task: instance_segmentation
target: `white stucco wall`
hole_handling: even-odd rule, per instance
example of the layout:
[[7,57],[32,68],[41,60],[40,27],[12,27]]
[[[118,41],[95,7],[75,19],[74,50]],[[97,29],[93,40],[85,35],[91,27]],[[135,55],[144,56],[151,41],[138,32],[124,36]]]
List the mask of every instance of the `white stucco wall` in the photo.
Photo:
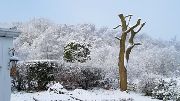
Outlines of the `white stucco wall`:
[[0,37],[0,101],[10,101],[11,87],[10,83],[11,84],[10,72],[10,68],[8,64],[9,64],[10,55],[9,54],[9,49],[11,49],[13,44],[13,38],[9,37]]

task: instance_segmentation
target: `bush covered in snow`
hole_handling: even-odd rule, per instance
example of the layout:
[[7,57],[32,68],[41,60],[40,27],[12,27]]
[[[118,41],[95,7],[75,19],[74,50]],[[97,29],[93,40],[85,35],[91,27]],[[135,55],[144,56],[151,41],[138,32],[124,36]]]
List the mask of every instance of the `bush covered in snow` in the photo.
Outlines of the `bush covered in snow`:
[[177,82],[176,81],[171,79],[170,81],[166,81],[161,79],[161,80],[158,81],[155,87],[154,89],[153,87],[152,95],[153,97],[161,100],[171,100],[175,101],[176,100],[177,101],[179,94],[178,96],[179,90],[178,92]]
[[63,86],[67,89],[74,89],[76,88],[89,89],[93,87],[101,87],[103,86],[101,81],[103,80],[104,75],[102,70],[97,68],[89,67],[60,67],[62,68],[57,70],[55,74],[57,75],[55,77],[57,81],[62,83]]
[[139,79],[140,80],[137,84],[138,88],[137,86],[137,91],[145,94],[145,96],[152,96],[153,89],[155,88],[157,80],[157,77],[151,77],[144,75],[143,78]]
[[29,87],[28,89],[37,90],[37,91],[46,90],[47,88],[46,86],[49,82],[54,81],[53,68],[54,70],[54,64],[46,62],[38,62],[32,65],[31,63],[29,66],[26,67],[28,68],[27,73],[27,78],[28,82],[27,83]]
[[146,78],[141,81],[137,84],[140,87],[137,87],[138,91],[139,91],[145,94],[145,96],[152,96],[152,97],[157,99],[167,101],[167,100],[180,101],[177,99],[180,99],[179,95],[180,93],[179,94],[180,90],[180,86],[178,84],[177,86],[177,81],[172,79],[164,79],[156,77],[157,78],[152,77],[154,78]]
[[58,94],[63,94],[67,93],[67,91],[60,83],[56,83],[52,85],[48,88],[48,92],[52,92]]
[[[34,91],[36,90],[37,91],[47,90],[47,84],[50,83],[50,82],[55,80],[54,77],[54,73],[53,75],[55,68],[56,66],[57,68],[56,64],[52,63],[53,62],[43,61],[28,61],[30,62],[21,63],[23,64],[19,65],[18,69],[18,73],[16,77],[15,79],[14,77],[13,83],[14,88],[18,89],[16,90]],[[26,70],[21,70],[24,69]],[[22,72],[24,73],[19,73]]]
[[17,89],[19,91],[23,90],[28,91],[34,91],[34,90],[38,91],[45,90],[47,89],[47,85],[52,81],[60,82],[66,89],[74,89],[79,88],[86,89],[90,89],[94,87],[98,87],[103,88],[110,89],[111,85],[110,82],[105,79],[105,75],[104,71],[100,68],[86,67],[88,66],[78,65],[72,65],[71,63],[68,65],[62,64],[58,64],[52,61],[30,61],[28,62],[23,62],[18,64],[18,68],[17,69],[18,73],[16,77],[12,80],[13,84],[12,87],[13,89]]

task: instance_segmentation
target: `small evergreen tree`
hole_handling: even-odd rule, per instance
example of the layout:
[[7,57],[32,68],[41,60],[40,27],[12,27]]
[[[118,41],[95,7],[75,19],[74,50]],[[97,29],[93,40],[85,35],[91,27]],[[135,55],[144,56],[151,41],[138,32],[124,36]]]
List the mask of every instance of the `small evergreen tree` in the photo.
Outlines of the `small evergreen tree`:
[[89,57],[90,53],[90,50],[89,49],[90,45],[88,44],[89,45],[83,44],[78,43],[72,42],[70,43],[66,46],[64,48],[64,59],[65,61],[74,63],[75,62],[80,62],[81,63],[86,62],[86,60],[90,59],[90,55]]

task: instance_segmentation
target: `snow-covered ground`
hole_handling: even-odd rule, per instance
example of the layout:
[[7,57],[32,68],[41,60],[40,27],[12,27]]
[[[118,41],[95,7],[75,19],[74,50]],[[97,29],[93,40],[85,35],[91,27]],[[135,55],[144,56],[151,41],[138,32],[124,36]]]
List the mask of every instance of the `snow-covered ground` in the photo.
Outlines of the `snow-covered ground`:
[[20,92],[16,93],[12,93],[11,97],[11,101],[69,101],[67,100],[72,101],[124,101],[126,99],[128,101],[159,101],[155,99],[151,99],[150,97],[139,95],[141,94],[136,94],[132,92],[128,93],[119,91],[120,90],[110,90],[98,89],[90,90],[76,89],[73,91],[69,91],[65,90],[60,84],[57,88],[57,84],[56,87],[52,87],[52,89],[47,91],[42,92],[30,93],[26,93]]
[[61,94],[49,93],[48,91],[44,92],[30,93],[12,93],[11,97],[11,101],[44,101],[69,101],[67,100],[74,101],[78,100],[81,101],[120,101],[122,99],[129,99],[131,100],[127,100],[130,101],[133,99],[132,101],[159,101],[155,99],[151,99],[150,97],[143,96],[139,94],[131,93],[120,92],[119,90],[111,90],[113,91],[105,90],[96,90],[88,91],[80,89],[75,89],[77,90],[71,91],[67,94]]

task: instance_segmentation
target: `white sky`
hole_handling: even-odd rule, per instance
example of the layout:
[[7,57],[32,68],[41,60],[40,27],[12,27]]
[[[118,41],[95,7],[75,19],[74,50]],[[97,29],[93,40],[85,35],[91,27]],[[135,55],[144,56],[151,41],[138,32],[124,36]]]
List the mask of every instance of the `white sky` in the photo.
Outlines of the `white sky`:
[[156,38],[167,39],[171,39],[176,35],[180,41],[180,34],[178,30],[180,29],[179,22],[180,24],[180,0],[0,0],[0,13],[1,11],[0,22],[2,23],[6,22],[27,21],[35,17],[39,18],[41,17],[49,19],[55,22],[55,23],[66,24],[90,23],[100,26],[106,26],[112,28],[120,23],[119,19],[117,15],[120,13],[129,14],[133,14],[135,19],[141,16],[142,20],[148,22],[141,32],[141,33],[145,33],[150,35]]

